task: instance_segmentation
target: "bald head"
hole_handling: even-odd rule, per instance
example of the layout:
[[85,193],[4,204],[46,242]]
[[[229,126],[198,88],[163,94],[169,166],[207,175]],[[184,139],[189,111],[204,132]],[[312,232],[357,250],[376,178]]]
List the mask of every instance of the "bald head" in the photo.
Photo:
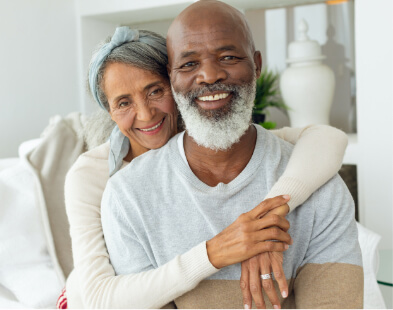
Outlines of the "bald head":
[[175,41],[181,40],[188,32],[198,29],[214,30],[214,26],[219,25],[220,28],[232,33],[237,32],[247,42],[252,53],[255,51],[255,47],[251,32],[247,22],[243,14],[232,6],[222,2],[214,0],[201,0],[189,6],[178,15],[173,22],[168,30],[167,39],[168,53],[171,48],[171,44]]

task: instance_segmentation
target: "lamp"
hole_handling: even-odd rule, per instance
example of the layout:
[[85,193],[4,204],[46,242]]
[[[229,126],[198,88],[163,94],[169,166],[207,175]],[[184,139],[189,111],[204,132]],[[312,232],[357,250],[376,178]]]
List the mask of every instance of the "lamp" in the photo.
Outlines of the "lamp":
[[347,0],[328,0],[324,2],[329,5],[334,5],[344,3],[349,1]]

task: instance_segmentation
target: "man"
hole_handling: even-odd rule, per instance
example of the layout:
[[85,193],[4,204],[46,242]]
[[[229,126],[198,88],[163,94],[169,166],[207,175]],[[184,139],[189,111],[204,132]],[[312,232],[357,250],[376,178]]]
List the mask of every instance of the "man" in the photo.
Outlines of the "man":
[[[135,273],[156,268],[206,240],[206,251],[209,263],[220,271],[210,274],[194,289],[174,300],[178,308],[240,308],[245,306],[239,287],[240,267],[238,263],[260,252],[247,256],[239,255],[233,240],[237,243],[243,221],[247,222],[249,214],[236,218],[258,204],[283,171],[293,148],[261,128],[250,124],[256,81],[261,69],[261,55],[255,48],[251,34],[243,16],[232,7],[217,1],[200,1],[190,6],[177,17],[168,31],[167,42],[169,63],[168,67],[173,93],[186,126],[186,134],[176,136],[163,147],[139,157],[109,181],[103,200],[102,213],[104,233],[112,263],[118,274]],[[353,202],[345,186],[339,177],[335,177],[318,191],[302,206],[287,216],[291,225],[290,233],[295,243],[284,253],[284,269],[289,285],[289,294],[281,306],[289,308],[362,308],[363,274],[355,222],[353,216]]]

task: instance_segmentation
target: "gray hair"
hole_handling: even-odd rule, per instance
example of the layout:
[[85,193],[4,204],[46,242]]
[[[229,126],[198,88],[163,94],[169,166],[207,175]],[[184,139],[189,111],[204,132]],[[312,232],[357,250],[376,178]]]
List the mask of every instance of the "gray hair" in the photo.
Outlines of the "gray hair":
[[83,131],[80,133],[83,138],[85,145],[85,150],[90,150],[104,143],[108,140],[111,133],[116,124],[111,118],[107,111],[100,108],[93,113],[89,115],[84,118],[83,127]]
[[[168,60],[167,55],[163,53],[159,50],[146,43],[139,41],[133,41],[121,45],[113,50],[107,57],[99,69],[97,76],[97,92],[100,100],[108,112],[109,110],[109,104],[104,91],[104,76],[107,65],[111,63],[124,63],[153,73],[169,79],[166,67]],[[142,35],[147,35],[152,39],[157,41],[165,46],[166,44],[166,39],[157,33],[145,30],[141,30],[138,32]],[[108,37],[97,49],[96,54],[101,48],[105,44],[111,41],[111,37]],[[91,94],[93,92],[88,83],[88,88]]]

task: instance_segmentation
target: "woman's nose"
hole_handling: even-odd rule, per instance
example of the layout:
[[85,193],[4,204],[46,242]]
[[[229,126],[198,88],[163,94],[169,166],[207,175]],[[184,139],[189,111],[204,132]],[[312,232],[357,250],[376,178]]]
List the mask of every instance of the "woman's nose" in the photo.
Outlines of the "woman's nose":
[[138,107],[136,118],[140,121],[149,121],[154,117],[155,113],[155,109],[148,106],[150,105],[144,104]]
[[227,77],[227,72],[219,65],[221,64],[216,61],[211,60],[200,64],[199,70],[198,71],[198,75],[196,79],[197,84],[213,84],[220,81],[225,80]]

